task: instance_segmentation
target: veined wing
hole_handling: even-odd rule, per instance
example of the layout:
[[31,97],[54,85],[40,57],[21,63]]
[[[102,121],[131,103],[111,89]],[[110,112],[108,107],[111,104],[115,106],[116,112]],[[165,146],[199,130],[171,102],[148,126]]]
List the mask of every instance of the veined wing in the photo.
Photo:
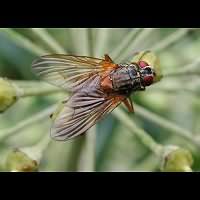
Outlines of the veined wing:
[[75,91],[79,89],[84,86],[85,82],[87,84],[89,78],[100,73],[101,72],[103,72],[109,68],[109,65],[111,69],[114,65],[112,62],[110,66],[108,61],[101,59],[91,57],[81,56],[66,55],[58,54],[52,54],[54,55],[49,55],[43,56],[41,57],[32,64],[33,71],[40,77],[50,83],[68,90],[71,91]]
[[[51,130],[51,137],[56,140],[68,140],[85,133],[88,129],[97,123],[97,121],[101,120],[105,115],[109,113],[121,103],[126,97],[120,96],[114,96],[110,97],[105,95],[102,91],[95,87],[91,88],[89,87],[82,89],[75,93],[65,102],[63,102],[63,108],[54,120]],[[97,78],[93,81],[98,81],[98,76]]]

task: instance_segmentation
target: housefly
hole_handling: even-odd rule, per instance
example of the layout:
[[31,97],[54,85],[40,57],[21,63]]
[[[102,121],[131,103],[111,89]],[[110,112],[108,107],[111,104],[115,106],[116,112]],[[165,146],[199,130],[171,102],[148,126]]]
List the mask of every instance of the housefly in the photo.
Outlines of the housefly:
[[54,122],[51,128],[51,137],[56,140],[67,140],[83,134],[90,128],[103,118],[107,114],[109,113],[121,103],[124,103],[130,112],[134,111],[133,105],[129,94],[139,91],[145,90],[145,88],[153,83],[156,76],[153,66],[150,66],[147,62],[140,60],[137,62],[118,64],[114,63],[107,53],[103,59],[95,58],[91,57],[59,54],[54,54],[52,55],[45,55],[34,61],[32,65],[33,71],[44,80],[54,85],[58,86],[71,93],[70,97],[65,99],[62,104],[56,112],[56,117],[54,117]]

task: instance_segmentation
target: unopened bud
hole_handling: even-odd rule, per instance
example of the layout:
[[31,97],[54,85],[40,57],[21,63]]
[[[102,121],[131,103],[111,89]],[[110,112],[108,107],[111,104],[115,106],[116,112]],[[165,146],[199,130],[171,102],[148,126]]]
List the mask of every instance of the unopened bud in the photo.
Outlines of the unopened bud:
[[170,147],[166,147],[163,158],[163,162],[162,165],[161,170],[167,172],[190,172],[192,171],[191,167],[193,163],[193,159],[191,154],[188,150],[174,146],[168,146]]
[[7,155],[7,157],[5,165],[5,169],[12,172],[33,172],[38,171],[38,165],[37,161],[34,160],[28,156],[28,155],[21,151],[17,149],[16,149],[12,151]]
[[15,86],[8,80],[3,78],[0,78],[0,112],[3,112],[16,102],[18,94],[17,95],[17,90]]

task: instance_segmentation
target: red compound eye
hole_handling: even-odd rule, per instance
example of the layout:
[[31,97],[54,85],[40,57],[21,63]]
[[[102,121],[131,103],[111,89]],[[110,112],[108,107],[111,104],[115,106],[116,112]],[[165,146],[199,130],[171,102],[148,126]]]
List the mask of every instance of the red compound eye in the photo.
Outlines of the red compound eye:
[[144,77],[144,82],[146,86],[148,86],[152,84],[153,82],[153,76],[148,76]]
[[139,65],[142,69],[143,68],[145,67],[150,65],[144,61],[139,61]]

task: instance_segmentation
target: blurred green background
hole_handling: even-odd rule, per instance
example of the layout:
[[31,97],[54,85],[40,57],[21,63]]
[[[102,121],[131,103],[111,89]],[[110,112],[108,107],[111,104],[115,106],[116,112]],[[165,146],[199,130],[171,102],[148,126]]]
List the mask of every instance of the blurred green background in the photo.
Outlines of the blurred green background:
[[[183,130],[186,130],[190,135],[191,140],[187,139],[184,134],[178,134],[174,131],[167,128],[161,124],[155,122],[139,113],[131,114],[124,109],[133,123],[134,122],[158,143],[163,146],[168,145],[175,145],[186,149],[190,151],[194,161],[191,169],[197,172],[200,168],[200,134],[199,130],[200,126],[200,89],[200,80],[199,76],[200,72],[200,29],[179,29],[171,28],[149,29],[132,29],[128,28],[104,29],[65,29],[61,28],[41,29],[35,29],[26,28],[22,29],[0,29],[0,76],[13,80],[21,80],[25,81],[23,87],[27,86],[29,81],[38,79],[31,71],[31,65],[34,59],[41,55],[58,52],[80,55],[93,56],[102,58],[106,52],[117,62],[130,61],[136,51],[150,50],[154,51],[160,59],[161,67],[164,77],[161,81],[150,87],[144,92],[138,92],[132,96],[133,102],[145,109],[169,121]],[[40,159],[39,166],[39,171],[160,171],[161,162],[160,157],[150,150],[134,133],[134,131],[129,128],[120,120],[111,114],[99,123],[85,136],[66,142],[59,142],[51,140],[49,136],[51,121],[48,115],[36,122],[30,123],[23,128],[19,130],[14,129],[14,133],[0,140],[0,163],[3,167],[9,151],[15,148],[24,149],[33,157],[39,155]],[[0,114],[0,137],[7,130],[14,128],[25,120],[30,119],[36,114],[42,112],[50,106],[64,98],[66,94],[60,93],[55,94],[32,96],[21,98],[7,110]],[[36,89],[39,89],[39,85],[35,85]],[[7,170],[2,167],[3,171]],[[178,71],[178,75],[174,74]],[[193,143],[197,140],[197,144]]]

